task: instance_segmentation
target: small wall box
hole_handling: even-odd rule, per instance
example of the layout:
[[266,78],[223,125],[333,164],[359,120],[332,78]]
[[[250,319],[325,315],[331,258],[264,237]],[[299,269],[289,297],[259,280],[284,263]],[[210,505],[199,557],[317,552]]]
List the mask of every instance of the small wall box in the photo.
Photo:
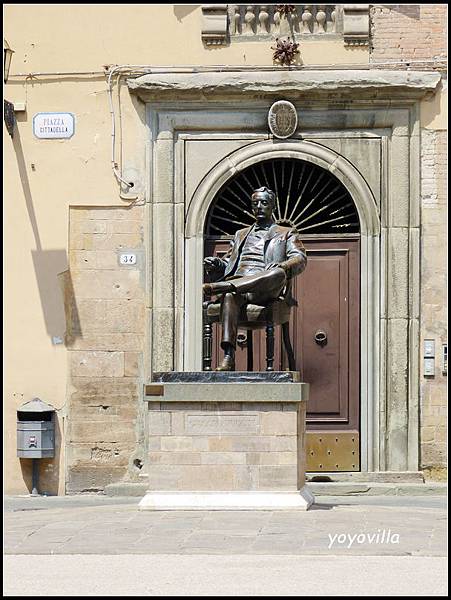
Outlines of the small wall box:
[[20,458],[53,458],[55,454],[55,409],[37,398],[20,406],[17,412],[17,456]]

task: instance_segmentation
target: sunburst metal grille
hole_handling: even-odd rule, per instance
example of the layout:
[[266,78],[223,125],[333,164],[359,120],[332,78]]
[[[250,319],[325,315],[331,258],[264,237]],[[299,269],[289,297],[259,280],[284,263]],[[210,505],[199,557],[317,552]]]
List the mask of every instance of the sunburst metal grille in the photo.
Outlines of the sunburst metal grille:
[[316,234],[359,233],[359,219],[352,197],[342,183],[328,171],[303,160],[274,159],[252,165],[227,182],[218,193],[210,208],[207,220],[207,236],[231,236],[240,228],[251,225],[254,221],[250,206],[250,196],[255,189],[265,186],[273,190],[276,195],[276,203],[274,211],[274,218],[279,224],[293,226],[301,233]]

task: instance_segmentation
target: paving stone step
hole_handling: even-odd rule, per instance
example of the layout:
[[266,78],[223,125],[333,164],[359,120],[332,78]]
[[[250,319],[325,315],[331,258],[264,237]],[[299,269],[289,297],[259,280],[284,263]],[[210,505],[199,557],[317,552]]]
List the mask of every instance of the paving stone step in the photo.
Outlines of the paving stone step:
[[309,482],[305,485],[315,496],[325,496],[329,495],[333,496],[380,495],[409,495],[413,496],[434,495],[446,495],[447,491],[447,484],[435,482],[425,483],[397,483],[363,482],[353,483],[347,482]]

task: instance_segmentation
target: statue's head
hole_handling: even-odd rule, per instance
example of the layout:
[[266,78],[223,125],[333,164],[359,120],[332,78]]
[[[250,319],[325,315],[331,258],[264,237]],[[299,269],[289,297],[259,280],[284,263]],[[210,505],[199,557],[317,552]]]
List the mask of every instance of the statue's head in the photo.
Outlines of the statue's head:
[[257,221],[263,222],[271,220],[276,198],[273,191],[266,187],[262,187],[257,189],[252,193],[251,200],[252,211]]

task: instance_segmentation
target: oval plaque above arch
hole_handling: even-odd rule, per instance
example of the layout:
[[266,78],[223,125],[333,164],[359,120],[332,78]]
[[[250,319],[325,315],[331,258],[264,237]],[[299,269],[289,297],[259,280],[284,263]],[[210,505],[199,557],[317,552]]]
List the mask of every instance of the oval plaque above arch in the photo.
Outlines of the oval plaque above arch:
[[270,108],[268,115],[268,124],[271,132],[276,138],[285,139],[292,136],[296,132],[298,121],[296,109],[292,103],[285,100],[281,100],[274,103]]

